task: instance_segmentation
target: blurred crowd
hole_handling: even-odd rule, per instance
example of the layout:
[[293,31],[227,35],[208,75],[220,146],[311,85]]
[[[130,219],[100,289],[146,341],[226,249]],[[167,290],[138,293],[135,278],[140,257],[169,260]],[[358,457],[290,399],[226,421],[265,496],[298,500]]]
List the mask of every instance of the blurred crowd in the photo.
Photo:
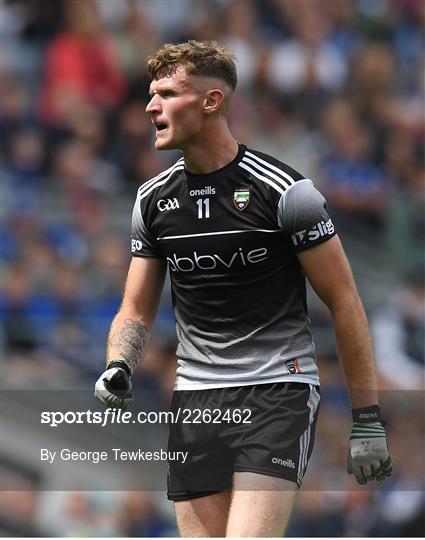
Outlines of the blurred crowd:
[[[417,0],[0,0],[1,61],[0,66],[0,168],[2,192],[0,243],[1,247],[2,295],[0,300],[1,338],[5,383],[13,386],[91,384],[103,367],[106,333],[119,305],[129,260],[129,228],[131,211],[138,186],[174,162],[178,152],[155,153],[150,121],[145,112],[149,79],[145,66],[147,56],[164,42],[214,38],[229,47],[237,58],[239,82],[230,117],[231,129],[238,141],[280,158],[313,180],[327,198],[330,212],[341,234],[360,242],[362,265],[377,251],[386,255],[379,270],[391,286],[378,308],[363,297],[370,317],[381,385],[403,402],[397,411],[407,425],[389,424],[400,437],[395,444],[397,469],[407,455],[401,439],[423,450],[423,416],[415,414],[412,404],[421,408],[420,391],[424,389],[425,293],[423,248],[425,237],[424,85],[425,3]],[[309,492],[303,495],[291,525],[292,536],[395,535],[421,530],[417,515],[425,500],[413,479],[423,470],[423,459],[409,462],[384,492],[345,491],[324,493],[326,475],[344,469],[346,434],[334,433],[335,417],[347,416],[344,392],[328,317],[321,306],[312,305],[312,320],[318,334],[323,387],[331,397],[319,423],[323,448],[338,440],[333,463],[319,464]],[[170,536],[175,529],[172,518],[148,494],[69,494],[50,531],[40,517],[42,504],[35,491],[6,495],[6,530],[27,535],[45,532],[60,535]],[[155,339],[135,378],[136,392],[148,389],[156,393],[158,403],[167,404],[172,390],[175,366],[174,322],[167,283],[156,325]],[[391,409],[394,399],[388,399],[389,416],[400,419]],[[411,487],[410,497],[396,494]]]

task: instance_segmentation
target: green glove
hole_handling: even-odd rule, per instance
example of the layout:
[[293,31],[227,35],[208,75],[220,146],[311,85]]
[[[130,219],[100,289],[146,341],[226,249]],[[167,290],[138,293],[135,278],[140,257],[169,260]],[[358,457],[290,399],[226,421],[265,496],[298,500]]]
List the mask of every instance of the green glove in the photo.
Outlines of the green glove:
[[358,483],[363,485],[370,481],[375,480],[380,481],[392,475],[392,461],[388,450],[387,439],[385,429],[385,422],[381,421],[379,406],[376,405],[359,409],[353,409],[353,425],[349,441],[348,462],[348,474],[354,474]]

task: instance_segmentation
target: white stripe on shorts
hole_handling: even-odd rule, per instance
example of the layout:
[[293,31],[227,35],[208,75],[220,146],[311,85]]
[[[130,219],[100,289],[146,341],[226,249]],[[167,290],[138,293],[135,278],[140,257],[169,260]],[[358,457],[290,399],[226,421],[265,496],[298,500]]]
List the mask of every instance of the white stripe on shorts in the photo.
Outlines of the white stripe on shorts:
[[297,481],[298,485],[300,485],[302,481],[307,464],[308,454],[308,450],[310,445],[311,433],[311,427],[313,423],[315,414],[317,410],[320,400],[320,395],[313,384],[309,384],[310,392],[307,404],[310,410],[309,419],[309,423],[306,429],[300,437],[299,445],[300,449],[300,454],[298,466]]

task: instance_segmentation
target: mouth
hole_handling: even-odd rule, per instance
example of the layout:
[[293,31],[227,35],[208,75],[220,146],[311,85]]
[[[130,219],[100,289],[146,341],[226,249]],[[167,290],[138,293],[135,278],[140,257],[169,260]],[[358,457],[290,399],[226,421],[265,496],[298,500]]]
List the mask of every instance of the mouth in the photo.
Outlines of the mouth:
[[160,122],[156,122],[154,123],[156,130],[157,135],[159,133],[160,133],[164,132],[167,128],[168,127],[167,124]]

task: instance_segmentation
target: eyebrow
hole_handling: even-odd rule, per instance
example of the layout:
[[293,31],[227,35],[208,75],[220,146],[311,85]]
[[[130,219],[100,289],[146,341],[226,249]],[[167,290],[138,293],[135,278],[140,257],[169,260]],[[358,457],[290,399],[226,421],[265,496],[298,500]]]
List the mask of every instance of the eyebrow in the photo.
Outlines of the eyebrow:
[[172,92],[176,92],[177,90],[178,89],[167,87],[159,87],[154,91],[150,89],[149,90],[148,94],[150,95],[148,96],[152,96],[156,93],[160,93],[166,91]]

